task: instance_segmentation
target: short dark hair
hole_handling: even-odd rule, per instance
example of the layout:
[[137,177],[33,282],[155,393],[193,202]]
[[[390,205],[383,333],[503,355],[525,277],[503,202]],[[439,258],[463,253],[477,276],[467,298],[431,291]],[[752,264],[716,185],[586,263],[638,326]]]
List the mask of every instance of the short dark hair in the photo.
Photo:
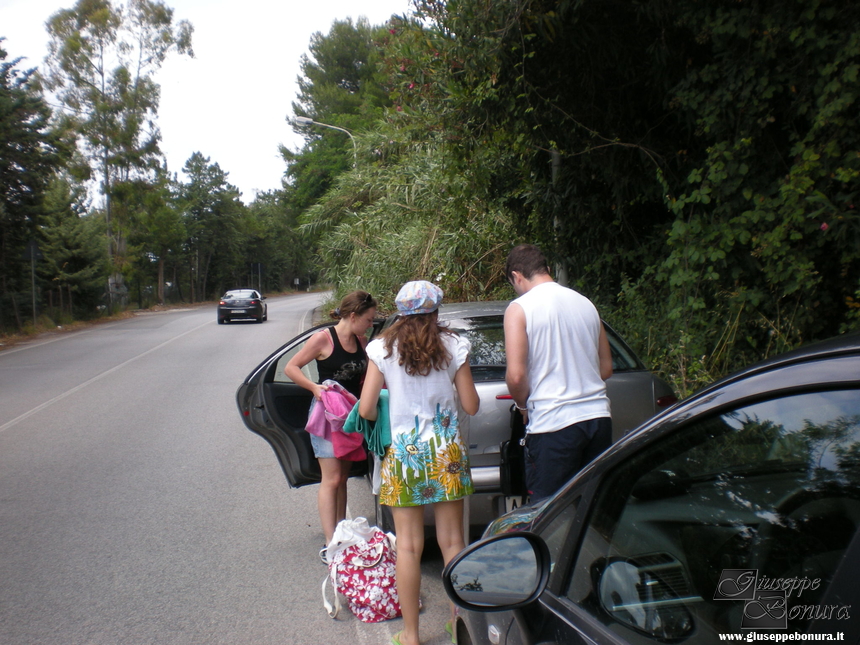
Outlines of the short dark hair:
[[505,272],[506,277],[510,282],[513,277],[513,272],[516,271],[522,274],[524,278],[530,280],[536,275],[549,274],[549,267],[546,259],[542,251],[537,246],[530,244],[520,244],[510,251],[506,261]]

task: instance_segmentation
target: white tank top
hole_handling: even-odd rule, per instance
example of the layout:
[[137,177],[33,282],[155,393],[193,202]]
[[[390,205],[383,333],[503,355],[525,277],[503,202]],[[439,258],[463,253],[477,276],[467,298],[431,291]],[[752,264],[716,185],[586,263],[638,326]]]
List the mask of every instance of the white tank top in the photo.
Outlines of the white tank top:
[[546,282],[537,285],[513,302],[521,306],[525,314],[529,348],[528,359],[528,372],[530,391],[528,400],[529,420],[528,433],[542,433],[555,431],[578,422],[610,416],[610,408],[605,383],[601,377],[598,354],[599,338],[602,323],[595,307],[586,297],[555,282]]

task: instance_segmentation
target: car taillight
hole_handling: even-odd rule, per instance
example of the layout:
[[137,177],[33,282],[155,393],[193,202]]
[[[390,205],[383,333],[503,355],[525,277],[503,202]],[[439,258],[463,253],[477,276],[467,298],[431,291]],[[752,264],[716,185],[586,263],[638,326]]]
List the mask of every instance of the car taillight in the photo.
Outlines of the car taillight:
[[227,303],[223,300],[221,300],[219,304],[221,305],[225,305]]
[[669,407],[673,405],[678,402],[678,398],[674,395],[668,395],[659,397],[656,401],[657,406],[661,408]]
[[256,300],[251,300],[250,303],[251,305],[255,305],[260,303],[260,301]]

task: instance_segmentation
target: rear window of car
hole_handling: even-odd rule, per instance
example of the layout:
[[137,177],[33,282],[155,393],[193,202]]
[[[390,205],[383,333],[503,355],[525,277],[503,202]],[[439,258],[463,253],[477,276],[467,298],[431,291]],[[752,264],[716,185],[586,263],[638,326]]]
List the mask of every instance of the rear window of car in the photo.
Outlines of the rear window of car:
[[[506,361],[504,342],[503,313],[493,314],[446,318],[441,316],[440,323],[468,339],[472,346],[470,361],[475,382],[505,380]],[[645,366],[612,328],[605,326],[611,350],[614,373],[645,370]],[[387,328],[396,320],[398,316],[391,316],[382,328]]]
[[229,291],[225,294],[224,299],[250,299],[255,297],[256,293],[250,290],[245,290],[241,291]]
[[471,344],[470,363],[473,375],[473,379],[477,382],[495,380],[504,380],[506,363],[505,356],[503,321],[503,316],[484,316],[460,320],[452,320],[442,322],[447,326],[469,340]]
[[[472,345],[470,362],[475,380],[504,380],[506,362],[505,355],[503,321],[503,315],[473,316],[467,319],[454,319],[442,322],[448,327],[469,339]],[[646,368],[633,352],[610,327],[606,327],[612,355],[614,372],[642,370]]]

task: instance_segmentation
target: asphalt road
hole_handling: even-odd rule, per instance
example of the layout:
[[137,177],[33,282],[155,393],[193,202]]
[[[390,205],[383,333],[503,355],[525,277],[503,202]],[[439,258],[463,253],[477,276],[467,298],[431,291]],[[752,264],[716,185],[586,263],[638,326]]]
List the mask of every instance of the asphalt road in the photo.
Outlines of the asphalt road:
[[[309,324],[311,311],[321,298],[313,293],[268,299],[269,322],[218,324],[212,307],[143,314],[69,333],[45,336],[0,352],[0,642],[4,645],[49,644],[75,645],[164,644],[385,644],[400,628],[400,619],[372,625],[361,623],[345,609],[336,621],[329,618],[322,607],[321,585],[327,571],[316,555],[323,542],[316,509],[316,486],[290,490],[269,445],[243,427],[233,397],[240,382],[262,359]],[[422,640],[430,645],[450,642],[442,629],[449,609],[439,579],[442,564],[438,554],[428,553],[424,563]],[[372,499],[363,480],[351,480],[350,511],[353,516],[371,514]]]

